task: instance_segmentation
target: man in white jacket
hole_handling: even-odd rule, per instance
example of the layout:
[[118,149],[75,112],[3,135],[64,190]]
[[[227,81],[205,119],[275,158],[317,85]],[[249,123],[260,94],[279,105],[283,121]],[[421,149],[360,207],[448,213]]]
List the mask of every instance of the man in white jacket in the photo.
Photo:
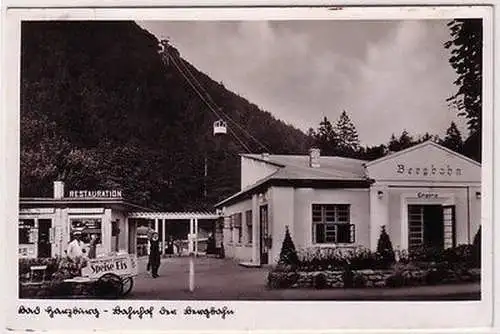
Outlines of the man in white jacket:
[[82,243],[80,240],[80,234],[75,234],[73,235],[73,239],[69,244],[67,252],[68,257],[74,259],[78,257],[82,257],[83,255]]

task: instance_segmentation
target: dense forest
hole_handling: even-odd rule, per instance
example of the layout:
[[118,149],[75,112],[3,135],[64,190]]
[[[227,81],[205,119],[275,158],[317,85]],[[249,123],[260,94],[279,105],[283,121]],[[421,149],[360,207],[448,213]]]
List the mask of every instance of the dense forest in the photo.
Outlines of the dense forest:
[[[211,208],[214,203],[239,190],[239,153],[246,152],[235,136],[213,137],[213,122],[218,120],[195,94],[175,68],[163,65],[159,54],[158,39],[132,22],[30,22],[22,24],[21,147],[21,196],[51,196],[52,182],[57,179],[64,180],[68,189],[121,189],[131,201],[154,208],[170,210]],[[280,121],[243,98],[234,94],[193,67],[187,64],[203,87],[234,121],[245,125],[245,129],[273,153],[303,153],[307,151],[307,138],[304,133]],[[263,147],[247,139],[246,146],[253,152],[261,152]],[[239,138],[245,136],[236,129],[232,129]]]
[[244,125],[244,130],[230,125],[228,135],[215,137],[212,132],[213,123],[218,119],[174,66],[162,62],[156,37],[132,22],[24,22],[22,26],[21,69],[21,197],[51,196],[53,180],[64,180],[68,189],[120,189],[131,202],[162,210],[190,210],[211,209],[214,203],[239,190],[239,154],[248,151],[255,153],[266,151],[275,154],[305,154],[312,145],[318,146],[324,155],[340,155],[370,160],[430,139],[477,159],[477,141],[469,145],[452,123],[444,139],[427,134],[413,137],[405,131],[400,135],[388,138],[388,143],[373,147],[360,147],[356,130],[345,110],[333,125],[326,116],[316,129],[310,129],[307,134],[275,118],[271,114],[230,91],[182,59],[182,50],[175,50],[179,59],[224,114],[237,124]]

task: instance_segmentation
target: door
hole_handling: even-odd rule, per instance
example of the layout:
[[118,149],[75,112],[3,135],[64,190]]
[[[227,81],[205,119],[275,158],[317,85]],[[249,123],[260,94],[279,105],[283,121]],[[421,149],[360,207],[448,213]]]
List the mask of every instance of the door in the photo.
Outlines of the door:
[[260,207],[260,264],[269,264],[269,250],[268,239],[269,235],[268,216],[268,207],[269,206],[265,205]]
[[52,246],[50,240],[50,233],[52,225],[51,219],[39,219],[38,222],[38,258],[50,258],[52,253]]
[[444,245],[444,237],[443,214],[443,207],[440,205],[425,205],[424,214],[424,246],[432,248],[443,249]]
[[455,234],[454,227],[454,206],[430,205],[408,205],[409,243],[409,248],[412,249],[422,246],[441,249],[451,247],[454,243]]

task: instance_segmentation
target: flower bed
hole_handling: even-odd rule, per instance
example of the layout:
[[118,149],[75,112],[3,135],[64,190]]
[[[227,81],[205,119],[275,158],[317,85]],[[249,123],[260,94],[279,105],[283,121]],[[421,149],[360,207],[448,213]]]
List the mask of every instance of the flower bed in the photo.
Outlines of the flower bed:
[[394,287],[446,284],[480,281],[479,260],[475,257],[472,245],[461,245],[454,248],[444,250],[430,249],[417,249],[408,254],[404,252],[398,253],[398,259],[397,263],[387,261],[379,252],[372,252],[364,247],[346,248],[316,248],[301,250],[298,254],[298,260],[292,264],[281,263],[272,269],[268,276],[267,285],[271,289],[294,288],[337,288]]
[[423,270],[425,269],[412,268],[400,271],[396,270],[386,270],[382,269],[374,270],[368,269],[360,270],[328,271],[271,271],[268,276],[267,286],[272,289],[299,288],[314,288],[318,289],[333,288],[370,288],[393,287],[447,284],[465,282],[475,282],[480,280],[480,269],[469,269],[458,271],[450,270],[440,270],[435,268]]
[[[87,296],[92,294],[91,288],[91,284],[75,283],[65,283],[64,280],[76,277],[81,275],[81,269],[86,266],[86,260],[83,258],[72,259],[68,258],[37,258],[33,259],[19,259],[19,298],[42,298],[76,296]],[[45,264],[47,267],[43,281],[38,277],[34,280],[30,280],[31,266],[40,266]]]
[[19,298],[37,299],[38,298],[54,298],[77,297],[75,296],[84,297],[89,297],[95,295],[92,284],[78,283],[66,283],[62,281],[51,281],[47,282],[32,284],[34,283],[20,283],[19,288]]

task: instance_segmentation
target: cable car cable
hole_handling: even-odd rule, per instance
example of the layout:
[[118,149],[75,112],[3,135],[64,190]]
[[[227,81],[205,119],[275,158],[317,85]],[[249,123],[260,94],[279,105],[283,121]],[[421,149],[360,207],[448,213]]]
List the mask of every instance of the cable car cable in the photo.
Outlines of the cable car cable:
[[[210,104],[186,75],[182,69],[179,66],[174,58],[167,52],[167,57],[169,57],[171,62],[177,69],[188,83],[203,101],[219,119],[223,119],[214,109]],[[233,136],[248,153],[252,152],[244,142],[238,137],[236,133],[229,128],[229,131]],[[165,57],[162,57],[163,62],[165,62]],[[164,52],[167,49],[163,49]]]
[[[252,139],[267,152],[271,151],[261,142],[251,134],[242,127],[239,123],[235,121],[226,113],[221,109],[219,107],[219,112],[223,114],[230,121],[237,127],[245,134]],[[200,84],[198,80],[191,72],[185,63],[184,65],[185,61],[181,58],[179,58],[179,62],[182,64],[185,69],[185,70],[198,85],[203,92],[204,90],[204,92],[207,97],[213,104],[214,105],[218,107],[218,106],[207,91],[202,87],[204,86]]]
[[[185,79],[188,83],[202,100],[211,110],[218,118],[223,119],[214,109],[203,96],[185,74],[175,61],[172,56],[172,58],[170,58],[171,62],[177,69]],[[252,152],[244,142],[230,129],[228,129],[229,131],[241,145],[245,148],[248,153]]]

